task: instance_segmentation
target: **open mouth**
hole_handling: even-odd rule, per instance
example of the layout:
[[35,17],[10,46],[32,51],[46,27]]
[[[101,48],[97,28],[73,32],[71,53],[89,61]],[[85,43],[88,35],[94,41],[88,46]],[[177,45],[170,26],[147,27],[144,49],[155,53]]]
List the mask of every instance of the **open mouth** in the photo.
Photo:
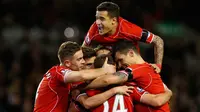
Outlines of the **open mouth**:
[[98,29],[99,33],[103,33],[103,26],[102,25],[98,25]]

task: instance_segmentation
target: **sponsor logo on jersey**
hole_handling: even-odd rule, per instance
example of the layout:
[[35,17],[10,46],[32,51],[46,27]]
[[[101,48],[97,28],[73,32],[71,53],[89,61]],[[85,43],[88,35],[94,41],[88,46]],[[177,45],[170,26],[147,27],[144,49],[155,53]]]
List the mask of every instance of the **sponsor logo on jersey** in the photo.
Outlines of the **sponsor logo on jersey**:
[[91,41],[89,37],[89,33],[88,33],[85,38],[85,42],[88,44],[90,44]]
[[67,74],[71,72],[71,70],[66,69],[62,69],[64,70],[61,70],[61,72],[63,75]]
[[144,92],[144,89],[137,87],[137,91],[141,93],[142,92]]

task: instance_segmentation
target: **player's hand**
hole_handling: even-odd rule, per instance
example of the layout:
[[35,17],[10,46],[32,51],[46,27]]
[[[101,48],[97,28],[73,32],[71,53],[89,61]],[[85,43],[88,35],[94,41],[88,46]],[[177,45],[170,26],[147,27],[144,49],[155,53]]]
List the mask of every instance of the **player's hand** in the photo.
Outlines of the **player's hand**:
[[72,99],[76,100],[77,96],[80,94],[80,90],[76,89],[72,91],[71,92]]
[[164,88],[165,92],[166,92],[172,96],[172,91],[163,83]]
[[115,73],[116,71],[116,66],[106,63],[108,62],[108,58],[106,57],[104,64],[102,68],[107,72],[105,73]]
[[156,73],[160,73],[161,71],[161,66],[160,66],[157,64],[150,64],[154,69]]
[[132,86],[118,86],[113,88],[115,93],[118,94],[120,94],[130,96],[129,94],[133,92],[133,88],[135,87]]
[[163,83],[164,89],[166,91],[172,91],[166,86],[167,85]]

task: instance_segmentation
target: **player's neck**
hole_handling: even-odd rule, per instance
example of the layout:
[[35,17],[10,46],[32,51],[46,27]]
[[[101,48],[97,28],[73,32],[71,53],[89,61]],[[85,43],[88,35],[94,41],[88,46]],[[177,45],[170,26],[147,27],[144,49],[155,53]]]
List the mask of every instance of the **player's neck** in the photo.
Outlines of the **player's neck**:
[[138,57],[137,61],[136,59],[136,64],[144,64],[146,62],[140,57]]

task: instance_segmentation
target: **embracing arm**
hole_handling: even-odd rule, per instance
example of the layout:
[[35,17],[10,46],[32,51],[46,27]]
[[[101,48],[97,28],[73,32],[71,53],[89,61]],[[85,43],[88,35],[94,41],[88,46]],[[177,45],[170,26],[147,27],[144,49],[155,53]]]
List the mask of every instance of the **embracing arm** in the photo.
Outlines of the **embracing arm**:
[[104,76],[101,76],[95,79],[89,84],[87,86],[85,89],[98,88],[107,86],[113,84],[120,84],[126,82],[128,79],[128,74],[124,72],[119,71],[117,72],[112,74],[108,74]]
[[94,79],[102,75],[105,75],[107,73],[114,73],[116,70],[114,65],[111,65],[107,64],[108,59],[107,57],[102,68],[92,69],[78,71],[74,71],[66,72],[64,76],[64,82],[67,83],[74,82],[85,81]]
[[104,92],[93,96],[92,97],[88,97],[86,94],[81,96],[79,96],[77,100],[87,109],[93,108],[102,104],[108,99],[114,95],[116,94],[114,90],[112,89],[109,90]]
[[154,35],[152,42],[153,46],[154,44],[154,49],[155,63],[161,65],[162,65],[164,50],[164,42],[162,38],[156,35]]
[[150,93],[143,94],[143,95],[140,100],[141,103],[144,103],[148,105],[155,106],[153,107],[161,106],[168,102],[170,99],[172,95],[172,91],[168,89],[167,90],[166,88],[164,93],[156,94],[148,94]]
[[68,73],[65,74],[64,78],[64,82],[67,83],[74,82],[85,81],[94,79],[102,75],[105,75],[106,73],[104,69],[102,68],[100,68],[98,69],[83,70],[79,71],[72,71]]
[[89,97],[85,94],[78,97],[77,100],[78,101],[87,109],[93,108],[98,106],[102,104],[106,101],[111,97],[116,94],[121,94],[130,95],[128,94],[133,92],[132,91],[133,87],[131,86],[117,86],[119,87],[115,87],[108,90],[102,93]]

